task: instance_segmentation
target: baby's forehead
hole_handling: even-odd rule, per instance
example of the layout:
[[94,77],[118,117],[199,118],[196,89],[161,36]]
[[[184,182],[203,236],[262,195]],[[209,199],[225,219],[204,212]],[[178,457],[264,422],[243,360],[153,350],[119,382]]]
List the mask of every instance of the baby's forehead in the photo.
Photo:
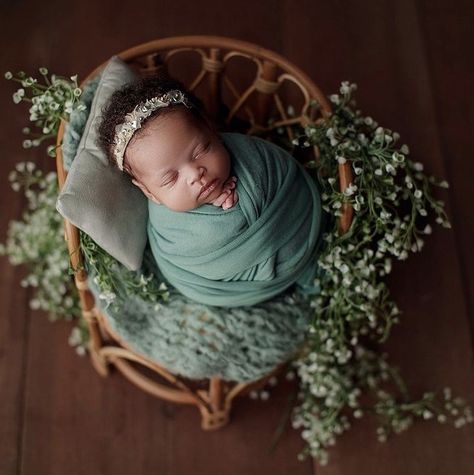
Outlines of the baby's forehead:
[[133,137],[128,146],[126,151],[126,155],[133,168],[133,163],[137,167],[141,168],[141,162],[153,159],[155,165],[159,162],[163,168],[170,166],[182,156],[191,154],[200,145],[210,138],[211,130],[196,120],[191,120],[182,113],[178,113],[174,111],[162,116],[155,117],[149,124],[145,124],[141,133]]

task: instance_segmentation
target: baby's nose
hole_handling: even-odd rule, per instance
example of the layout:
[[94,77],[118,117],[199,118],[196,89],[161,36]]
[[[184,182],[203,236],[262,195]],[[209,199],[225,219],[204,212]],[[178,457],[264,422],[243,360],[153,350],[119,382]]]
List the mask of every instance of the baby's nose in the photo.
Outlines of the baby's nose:
[[200,166],[201,167],[191,167],[191,169],[189,172],[189,182],[192,184],[201,180],[205,173],[205,169],[204,168]]

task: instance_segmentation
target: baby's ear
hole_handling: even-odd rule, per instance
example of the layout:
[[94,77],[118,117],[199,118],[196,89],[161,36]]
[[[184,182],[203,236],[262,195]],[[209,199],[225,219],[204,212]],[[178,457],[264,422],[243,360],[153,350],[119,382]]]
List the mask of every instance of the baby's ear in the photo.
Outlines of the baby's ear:
[[152,194],[149,191],[143,184],[138,181],[134,179],[132,179],[132,183],[136,186],[140,188],[141,190],[145,195],[149,199],[157,204],[161,204],[161,202]]

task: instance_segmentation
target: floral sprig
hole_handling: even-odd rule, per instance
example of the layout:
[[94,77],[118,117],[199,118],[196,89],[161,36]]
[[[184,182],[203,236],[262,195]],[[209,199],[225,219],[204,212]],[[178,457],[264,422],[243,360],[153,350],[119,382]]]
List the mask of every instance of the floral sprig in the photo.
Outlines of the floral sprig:
[[[375,413],[382,423],[376,431],[381,442],[391,433],[398,433],[410,426],[414,417],[428,418],[437,413],[437,421],[444,422],[452,415],[451,421],[456,426],[473,420],[471,411],[459,397],[453,413],[451,401],[438,402],[433,392],[425,393],[419,401],[411,400],[407,389],[395,367],[389,365],[380,351],[371,349],[388,338],[392,326],[398,322],[401,312],[391,298],[386,284],[382,279],[392,271],[392,257],[405,261],[409,252],[419,252],[424,244],[423,237],[433,231],[425,217],[435,215],[435,222],[449,229],[450,224],[443,208],[444,202],[433,197],[432,186],[448,188],[447,182],[424,175],[422,163],[408,160],[408,145],[394,148],[400,134],[381,127],[370,117],[362,117],[360,110],[351,109],[357,104],[350,97],[356,85],[343,82],[338,95],[329,96],[334,106],[333,114],[325,121],[308,125],[293,144],[318,147],[320,153],[319,162],[308,162],[308,171],[316,172],[322,191],[323,208],[333,217],[332,231],[323,235],[327,244],[317,259],[323,275],[314,281],[322,290],[310,303],[316,309],[306,344],[293,366],[301,380],[298,397],[299,403],[292,415],[292,426],[301,429],[308,446],[298,455],[302,460],[309,454],[324,464],[328,461],[328,447],[334,444],[337,437],[350,427],[348,412],[356,419],[367,413]],[[342,215],[343,203],[349,203],[355,211],[349,232],[340,236],[335,220]],[[336,180],[339,164],[350,162],[355,178],[345,191],[340,191]],[[373,403],[361,405],[360,399],[368,397]],[[461,410],[465,411],[460,418],[455,417]],[[387,385],[395,395],[386,391]]]
[[10,173],[9,178],[15,191],[23,191],[28,201],[27,208],[22,217],[22,221],[11,221],[8,228],[6,245],[0,245],[0,255],[8,255],[12,265],[27,264],[29,268],[29,273],[21,282],[22,287],[32,287],[36,290],[34,296],[30,303],[30,308],[44,310],[48,313],[52,321],[62,318],[70,320],[76,317],[80,314],[78,302],[74,286],[68,272],[68,254],[64,239],[62,218],[55,210],[55,204],[57,196],[57,178],[54,171],[45,175],[31,162],[22,162],[17,164],[15,169]]
[[[68,121],[70,114],[76,107],[81,110],[85,109],[84,105],[78,103],[82,91],[77,82],[77,75],[71,76],[70,79],[53,74],[48,79],[48,70],[42,66],[39,71],[45,84],[39,83],[37,79],[27,75],[23,70],[14,75],[9,71],[4,74],[5,79],[18,82],[22,85],[13,95],[13,101],[17,104],[21,102],[32,103],[29,110],[30,120],[42,132],[38,133],[32,133],[30,127],[23,128],[23,133],[31,137],[26,139],[22,143],[24,148],[38,147],[45,140],[54,139],[57,135],[61,119]],[[56,145],[48,145],[47,150],[48,156],[56,157]]]
[[[106,252],[91,239],[86,233],[80,232],[80,238],[81,248],[88,273],[94,276],[93,280],[100,290],[99,298],[104,301],[107,309],[111,304],[118,311],[123,304],[123,300],[134,295],[145,301],[156,303],[156,308],[159,308],[160,302],[164,302],[168,301],[170,294],[167,285],[163,282],[158,282],[156,276],[151,272],[146,276],[144,272],[138,271],[130,271],[124,272],[123,266]],[[119,274],[123,277],[120,279],[116,278]]]
[[[20,282],[21,287],[32,287],[34,292],[29,304],[31,309],[46,311],[51,322],[61,319],[69,321],[81,316],[78,295],[69,273],[69,256],[64,239],[62,218],[55,209],[58,190],[56,173],[52,172],[45,174],[31,162],[19,162],[9,175],[12,188],[18,192],[22,191],[27,199],[27,208],[19,221],[12,220],[9,224],[6,244],[0,244],[0,255],[8,255],[10,263],[14,265],[26,265],[29,273]],[[81,339],[75,341],[76,351],[83,355],[88,339],[88,332],[84,327]],[[77,328],[85,323],[79,320]]]

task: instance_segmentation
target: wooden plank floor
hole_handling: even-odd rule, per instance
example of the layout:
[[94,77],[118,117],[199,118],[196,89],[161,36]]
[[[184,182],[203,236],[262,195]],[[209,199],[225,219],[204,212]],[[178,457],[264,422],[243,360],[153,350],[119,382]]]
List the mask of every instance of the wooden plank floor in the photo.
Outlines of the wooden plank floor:
[[[58,74],[84,76],[111,55],[136,44],[162,37],[193,34],[221,35],[248,40],[282,54],[306,71],[328,95],[337,91],[341,81],[348,80],[358,83],[357,100],[362,112],[401,134],[401,140],[410,146],[411,156],[423,162],[428,172],[447,179],[452,187],[438,196],[446,201],[453,230],[435,227],[422,252],[395,268],[390,280],[394,296],[404,313],[401,324],[395,328],[387,349],[416,394],[448,385],[474,403],[473,360],[472,356],[474,273],[472,190],[474,107],[471,91],[474,78],[474,64],[472,52],[474,7],[471,2],[388,0],[355,1],[276,0],[220,2],[215,0],[159,2],[143,0],[136,7],[108,0],[99,2],[13,1],[0,2],[1,76],[0,103],[4,118],[0,132],[1,169],[0,176],[0,241],[4,242],[8,221],[19,218],[25,202],[8,187],[7,174],[19,160],[33,160],[52,169],[54,163],[38,151],[26,151],[21,148],[21,130],[28,118],[27,108],[12,104],[12,85],[3,80],[3,72],[24,70],[33,75],[41,65]],[[71,324],[49,322],[44,314],[28,309],[29,292],[18,285],[24,272],[0,258],[0,474],[44,475],[63,474],[222,474],[231,475],[276,474],[366,475],[383,472],[387,475],[474,474],[474,433],[472,426],[457,430],[430,422],[421,423],[383,445],[376,442],[373,422],[362,420],[337,442],[328,467],[295,460],[303,444],[299,434],[288,427],[275,451],[269,452],[272,437],[295,385],[284,381],[274,388],[269,402],[259,402],[243,399],[236,401],[232,423],[220,432],[201,432],[197,409],[164,403],[136,389],[116,373],[104,380],[97,375],[85,358],[79,358],[67,344]]]

